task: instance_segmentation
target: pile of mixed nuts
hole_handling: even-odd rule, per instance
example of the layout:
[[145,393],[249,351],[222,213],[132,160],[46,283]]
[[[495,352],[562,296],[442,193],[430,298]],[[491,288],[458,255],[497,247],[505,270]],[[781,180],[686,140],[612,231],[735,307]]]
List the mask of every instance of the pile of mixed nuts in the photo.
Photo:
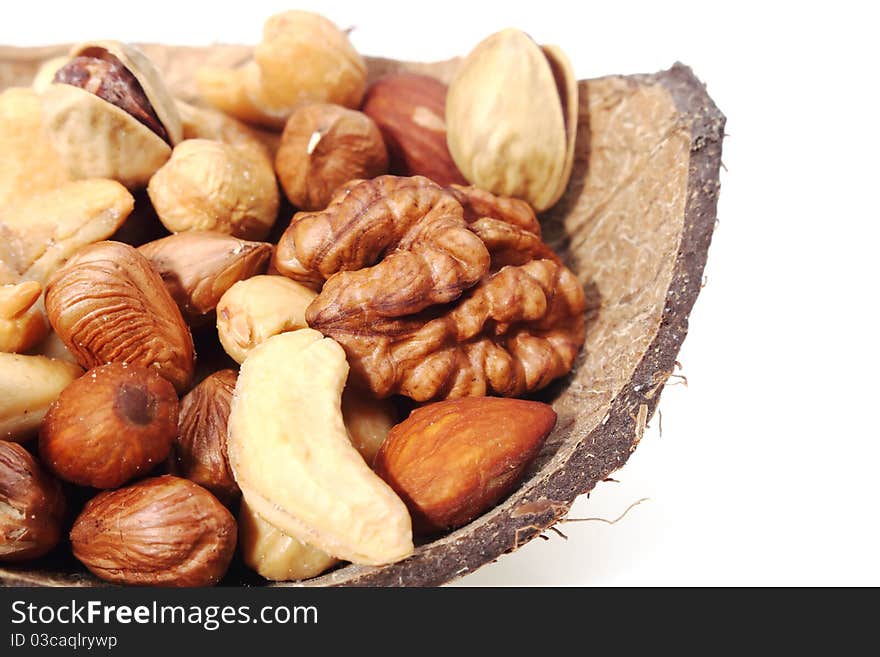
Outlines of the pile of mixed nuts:
[[[200,586],[219,582],[238,549],[244,564],[270,580],[299,580],[316,576],[341,561],[379,565],[404,559],[414,551],[413,540],[467,524],[509,494],[557,421],[550,405],[519,399],[569,372],[585,339],[583,288],[542,237],[537,215],[560,199],[572,170],[578,89],[565,54],[512,29],[488,37],[463,60],[450,86],[425,75],[391,73],[367,87],[367,68],[344,32],[322,16],[292,10],[269,18],[251,61],[235,69],[202,68],[195,77],[203,103],[190,105],[172,96],[155,66],[135,47],[112,41],[85,42],[43,65],[31,86],[0,93],[0,562],[26,561],[66,547],[98,578],[125,584]],[[193,334],[218,342],[231,360],[197,371]],[[122,228],[151,220],[161,222],[167,236],[141,243]],[[297,211],[283,230],[282,192]],[[399,417],[404,398],[412,413]]]

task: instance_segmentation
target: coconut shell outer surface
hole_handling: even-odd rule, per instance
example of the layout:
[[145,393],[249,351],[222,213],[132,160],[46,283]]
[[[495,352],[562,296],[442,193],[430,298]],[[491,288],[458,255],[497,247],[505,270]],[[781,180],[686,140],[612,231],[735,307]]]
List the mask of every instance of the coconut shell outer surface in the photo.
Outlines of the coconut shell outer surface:
[[[636,446],[656,407],[665,382],[674,371],[676,356],[688,330],[688,316],[702,286],[702,275],[715,223],[725,119],[689,68],[680,64],[654,75],[615,76],[579,82],[578,127],[571,180],[558,204],[541,218],[545,238],[559,252],[600,305],[592,304],[586,347],[573,373],[546,391],[541,399],[552,403],[560,419],[538,457],[509,498],[464,527],[416,549],[413,557],[384,567],[345,566],[302,584],[316,585],[433,586],[456,579],[523,545],[566,515],[574,499],[623,466]],[[201,65],[235,66],[247,61],[253,51],[245,46],[181,47],[147,44],[141,48],[157,65],[172,92],[187,101],[198,102],[193,73]],[[11,585],[102,586],[71,559],[59,558],[0,568],[0,582]],[[28,49],[0,48],[0,87],[28,85],[42,61],[66,53],[65,46]],[[369,80],[403,70],[432,75],[448,83],[459,64],[458,59],[429,65],[367,58]],[[240,583],[233,574],[223,584]]]

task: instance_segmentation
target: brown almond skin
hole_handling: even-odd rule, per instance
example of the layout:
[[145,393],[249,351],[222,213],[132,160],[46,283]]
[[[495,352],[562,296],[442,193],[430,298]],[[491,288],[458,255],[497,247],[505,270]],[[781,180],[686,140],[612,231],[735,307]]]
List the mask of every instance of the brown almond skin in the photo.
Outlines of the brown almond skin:
[[179,310],[158,273],[153,269],[146,257],[130,246],[120,242],[102,241],[81,250],[47,282],[45,298],[47,314],[52,327],[82,367],[89,369],[111,362],[122,362],[156,368],[160,374],[171,382],[180,394],[187,389],[193,375],[195,357],[192,336]]
[[247,241],[222,233],[211,231],[185,231],[141,245],[138,250],[144,255],[159,274],[186,321],[192,328],[212,322],[212,315],[220,298],[234,283],[264,272],[272,252],[272,245],[267,243]]
[[62,479],[80,485],[103,489],[118,487],[138,476],[145,474],[169,456],[177,430],[179,404],[176,393],[170,382],[160,376],[155,369],[121,363],[111,363],[93,369],[69,385],[49,409],[40,431],[39,450],[41,459],[52,472]]
[[19,444],[0,440],[0,562],[16,562],[40,557],[55,547],[61,538],[66,505],[60,483],[44,470],[29,452]]
[[432,77],[410,73],[396,73],[384,76],[371,85],[367,92],[362,111],[374,121],[380,129],[389,153],[391,173],[405,176],[422,175],[442,186],[454,184],[468,184],[454,162],[447,146],[445,120],[446,85]]
[[174,447],[176,473],[206,488],[225,504],[232,504],[240,495],[240,490],[234,478],[228,461],[226,439],[228,421],[233,394],[238,375],[234,370],[228,369],[216,372],[207,377],[181,400],[178,435]]
[[96,576],[110,582],[133,585],[195,587],[214,585],[224,576],[234,554],[237,537],[236,523],[232,515],[213,495],[193,482],[169,475],[144,480],[134,485],[113,491],[105,491],[89,501],[73,525],[70,535],[74,555]]
[[413,411],[408,419],[394,427],[380,449],[374,465],[376,471],[402,498],[411,512],[415,531],[429,533],[459,527],[480,515],[512,490],[525,468],[535,456],[556,422],[556,414],[550,406],[539,402],[497,397],[471,397],[429,404]]

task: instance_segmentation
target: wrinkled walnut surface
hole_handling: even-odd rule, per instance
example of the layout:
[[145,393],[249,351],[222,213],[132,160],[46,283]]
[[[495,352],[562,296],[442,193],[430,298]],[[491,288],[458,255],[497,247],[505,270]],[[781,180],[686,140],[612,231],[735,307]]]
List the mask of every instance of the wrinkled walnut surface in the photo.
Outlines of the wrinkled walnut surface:
[[276,251],[276,268],[293,278],[314,283],[326,277],[322,291],[306,311],[307,324],[344,345],[356,382],[380,398],[399,393],[420,401],[490,394],[512,396],[538,389],[569,371],[584,340],[585,299],[581,285],[541,240],[537,221],[526,204],[464,188],[443,189],[423,177],[401,178],[386,176],[370,181],[354,181],[339,191],[325,212],[297,214]]

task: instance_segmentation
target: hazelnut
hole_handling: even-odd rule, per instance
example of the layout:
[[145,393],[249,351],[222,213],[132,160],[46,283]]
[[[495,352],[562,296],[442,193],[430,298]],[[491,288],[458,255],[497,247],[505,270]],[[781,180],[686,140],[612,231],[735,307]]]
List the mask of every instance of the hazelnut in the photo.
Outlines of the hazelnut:
[[240,490],[233,476],[227,457],[226,435],[231,403],[238,372],[228,369],[216,372],[206,378],[181,400],[178,436],[174,446],[176,473],[208,489],[222,502],[228,504],[236,500],[240,494]]
[[420,175],[429,178],[439,185],[466,184],[466,180],[456,166],[448,149],[445,116],[447,88],[442,82],[429,76],[403,72],[384,76],[371,85],[366,94],[362,111],[375,122],[383,136],[390,158],[390,172],[395,175],[408,176]]
[[66,504],[59,482],[45,472],[27,450],[17,443],[0,441],[0,561],[18,561],[39,557],[51,550],[59,542]]
[[235,520],[228,510],[210,493],[193,482],[173,476],[167,475],[148,479],[126,488],[103,492],[88,502],[72,527],[70,537],[74,555],[96,576],[108,581],[123,584],[159,586],[196,587],[216,584],[225,573],[234,554],[237,535]]
[[335,189],[352,179],[372,178],[387,172],[388,156],[382,136],[373,120],[361,112],[330,104],[311,104],[302,106],[293,112],[285,127],[275,161],[276,172],[288,198],[294,206],[304,210],[319,210],[326,207]]
[[263,149],[238,148],[222,142],[205,139],[188,139],[176,146],[169,159],[150,180],[148,188],[149,197],[163,225],[172,233],[194,230],[213,230],[250,240],[260,240],[267,236],[276,220],[279,204],[278,190],[270,159]]
[[111,363],[91,370],[66,388],[49,409],[40,432],[39,443],[40,456],[49,469],[63,479],[84,486],[99,488],[114,488],[150,470],[169,455],[177,431],[178,402],[174,387],[153,368],[123,363]]

